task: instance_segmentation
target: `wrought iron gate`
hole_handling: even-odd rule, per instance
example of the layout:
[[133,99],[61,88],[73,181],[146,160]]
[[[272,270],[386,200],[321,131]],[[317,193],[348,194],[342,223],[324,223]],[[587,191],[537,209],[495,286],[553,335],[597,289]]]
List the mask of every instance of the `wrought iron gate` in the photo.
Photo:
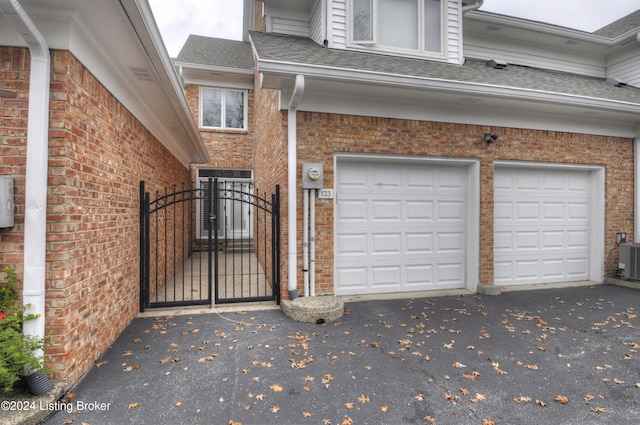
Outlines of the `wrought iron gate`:
[[261,196],[251,183],[228,183],[217,178],[210,178],[195,187],[191,185],[155,193],[153,202],[143,180],[140,185],[140,311],[149,308],[261,301],[280,301],[280,266],[279,185],[268,200],[266,192]]

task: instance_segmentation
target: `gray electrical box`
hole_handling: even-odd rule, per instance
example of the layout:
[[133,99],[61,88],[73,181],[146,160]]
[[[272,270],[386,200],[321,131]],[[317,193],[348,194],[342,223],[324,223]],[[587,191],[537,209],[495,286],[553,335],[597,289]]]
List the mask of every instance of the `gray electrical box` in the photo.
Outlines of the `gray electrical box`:
[[302,189],[323,189],[323,163],[304,163],[302,167]]
[[14,181],[13,177],[4,176],[0,176],[0,228],[8,228],[14,226]]

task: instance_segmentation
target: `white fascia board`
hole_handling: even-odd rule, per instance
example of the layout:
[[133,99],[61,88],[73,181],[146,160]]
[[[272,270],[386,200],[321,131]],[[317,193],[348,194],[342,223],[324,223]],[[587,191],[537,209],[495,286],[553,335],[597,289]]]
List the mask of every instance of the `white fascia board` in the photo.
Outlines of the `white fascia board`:
[[536,33],[541,33],[574,39],[586,42],[600,44],[604,46],[613,46],[636,34],[637,32],[631,31],[613,39],[597,35],[587,32],[540,22],[525,20],[504,15],[500,15],[483,12],[472,11],[465,15],[465,20],[468,19],[499,25],[507,26]]
[[260,66],[260,72],[266,74],[273,74],[285,77],[291,77],[301,74],[309,78],[324,79],[332,79],[389,86],[408,87],[433,91],[456,93],[463,95],[481,95],[514,99],[578,106],[623,112],[640,113],[640,103],[636,103],[598,98],[571,94],[558,93],[540,90],[493,85],[481,83],[391,74],[362,70],[350,70],[321,66],[273,61],[261,61]]
[[249,75],[253,76],[254,72],[253,70],[225,67],[210,65],[189,63],[191,62],[174,61],[174,65],[178,68],[181,67],[185,69],[189,69],[202,71],[219,72],[238,74],[245,75]]

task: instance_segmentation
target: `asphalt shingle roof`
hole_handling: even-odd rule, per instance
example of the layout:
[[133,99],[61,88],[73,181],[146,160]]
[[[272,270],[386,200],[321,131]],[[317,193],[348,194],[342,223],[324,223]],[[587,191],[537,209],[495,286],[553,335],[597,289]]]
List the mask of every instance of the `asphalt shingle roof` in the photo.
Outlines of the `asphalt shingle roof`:
[[486,66],[486,60],[468,59],[463,66],[433,61],[326,48],[319,45],[308,38],[251,31],[250,35],[260,61],[272,61],[303,65],[310,65],[348,70],[372,72],[385,74],[475,83],[506,87],[536,90],[562,94],[567,94],[635,103],[640,104],[640,89],[629,86],[621,88],[605,84],[603,78],[592,77],[556,71],[511,64],[505,69],[499,70]]
[[246,70],[254,70],[254,65],[253,55],[250,44],[246,42],[215,38],[194,35],[190,35],[178,55],[175,61],[195,64],[208,65],[227,68]]
[[630,14],[608,25],[607,25],[596,31],[593,34],[609,38],[615,38],[630,31],[640,27],[640,10],[638,10]]

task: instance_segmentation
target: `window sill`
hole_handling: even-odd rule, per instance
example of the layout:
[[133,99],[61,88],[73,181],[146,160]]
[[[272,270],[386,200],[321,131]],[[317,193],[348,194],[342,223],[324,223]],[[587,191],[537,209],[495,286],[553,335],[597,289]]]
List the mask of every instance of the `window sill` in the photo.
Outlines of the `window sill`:
[[246,134],[248,133],[248,129],[227,129],[223,128],[203,127],[199,127],[199,131],[201,132],[214,133],[237,134]]

